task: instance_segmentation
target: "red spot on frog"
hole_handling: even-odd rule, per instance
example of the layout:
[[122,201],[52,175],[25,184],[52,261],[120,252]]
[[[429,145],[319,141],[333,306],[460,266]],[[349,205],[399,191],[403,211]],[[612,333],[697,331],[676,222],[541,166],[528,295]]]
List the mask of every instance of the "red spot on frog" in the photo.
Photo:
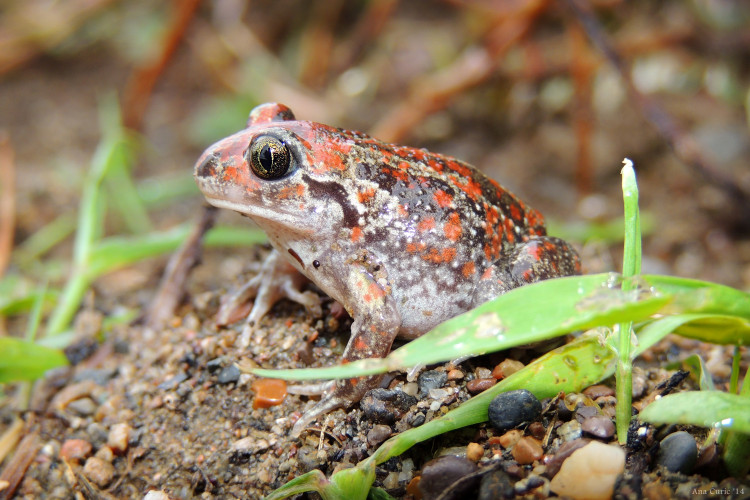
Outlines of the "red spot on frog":
[[356,242],[359,241],[362,236],[362,231],[360,227],[355,227],[351,229],[351,234],[350,238],[352,242]]
[[437,204],[441,207],[446,208],[451,206],[453,201],[453,196],[442,190],[437,190],[433,196]]
[[468,278],[469,277],[476,273],[476,268],[474,262],[466,262],[462,268],[462,272],[463,276]]
[[358,192],[358,201],[363,204],[374,198],[376,192],[374,188],[368,188],[363,191]]
[[457,212],[452,212],[449,216],[448,220],[445,224],[443,229],[445,235],[450,241],[455,242],[459,239],[462,233],[462,228],[459,216]]
[[417,228],[419,232],[423,233],[435,228],[435,221],[434,217],[428,217],[423,219],[418,223]]

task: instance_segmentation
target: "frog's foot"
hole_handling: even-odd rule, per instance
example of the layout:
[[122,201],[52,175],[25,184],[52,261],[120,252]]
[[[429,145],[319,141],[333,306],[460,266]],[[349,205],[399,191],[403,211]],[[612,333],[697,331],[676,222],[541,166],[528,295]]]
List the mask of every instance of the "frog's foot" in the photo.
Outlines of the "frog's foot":
[[329,387],[322,399],[312,408],[304,413],[302,417],[296,422],[292,429],[291,434],[294,437],[298,437],[310,424],[321,416],[333,410],[340,408],[347,408],[361,399],[368,390],[375,388],[379,385],[383,377],[382,375],[366,376],[357,378],[345,379],[319,385]]
[[246,324],[239,343],[247,345],[252,334],[260,320],[265,316],[275,303],[284,298],[289,299],[302,305],[315,317],[320,317],[322,313],[320,299],[315,293],[308,291],[304,292],[300,290],[309,280],[282,257],[277,251],[273,250],[264,262],[260,273],[250,280],[236,292],[232,294],[223,302],[217,315],[217,324],[222,325],[230,323],[245,303],[254,298],[255,300],[251,311],[247,317]]

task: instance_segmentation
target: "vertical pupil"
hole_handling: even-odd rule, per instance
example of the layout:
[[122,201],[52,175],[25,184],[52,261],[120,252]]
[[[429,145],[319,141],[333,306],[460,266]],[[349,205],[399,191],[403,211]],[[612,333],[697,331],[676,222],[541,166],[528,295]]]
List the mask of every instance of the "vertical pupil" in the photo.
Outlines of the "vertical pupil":
[[261,164],[266,170],[270,170],[272,166],[273,160],[273,148],[269,145],[264,145],[260,152],[259,156],[259,160]]

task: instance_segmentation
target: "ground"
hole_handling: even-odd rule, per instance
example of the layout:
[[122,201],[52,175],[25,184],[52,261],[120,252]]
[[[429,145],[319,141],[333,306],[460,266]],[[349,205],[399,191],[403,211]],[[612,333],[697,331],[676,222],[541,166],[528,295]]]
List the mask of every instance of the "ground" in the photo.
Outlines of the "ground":
[[[673,153],[668,139],[647,122],[615,71],[594,48],[581,49],[575,17],[561,5],[549,5],[534,18],[531,31],[500,55],[496,39],[527,19],[507,5],[502,12],[429,1],[394,3],[380,30],[373,21],[391,2],[325,8],[323,2],[304,7],[290,2],[203,2],[153,90],[140,127],[141,148],[132,174],[140,182],[163,189],[184,185],[200,152],[214,140],[242,127],[253,103],[284,101],[302,118],[360,130],[461,158],[479,167],[545,214],[556,232],[578,245],[587,274],[620,268],[620,242],[589,237],[594,224],[612,220],[621,213],[619,168],[625,155],[635,160],[644,212],[644,270],[713,281],[746,290],[750,287],[750,240],[742,203]],[[505,358],[529,362],[529,351],[504,353],[428,368],[449,375],[442,392],[419,394],[419,385],[398,373],[387,383],[417,396],[417,402],[401,410],[394,422],[379,422],[360,407],[331,413],[324,430],[289,438],[288,429],[313,401],[293,394],[271,408],[253,408],[255,377],[234,371],[234,364],[242,360],[279,368],[335,365],[348,338],[349,319],[324,295],[324,317],[315,319],[294,303],[282,302],[263,321],[248,348],[239,345],[240,322],[218,328],[214,320],[221,297],[254,274],[268,247],[208,248],[187,281],[185,300],[161,328],[146,327],[143,319],[155,294],[168,256],[151,259],[99,278],[84,300],[74,326],[75,366],[57,370],[34,386],[27,410],[19,413],[14,385],[5,387],[0,403],[0,432],[20,416],[39,447],[13,498],[141,497],[149,490],[163,491],[172,498],[257,498],[314,467],[330,473],[366,458],[386,436],[448,411],[469,397],[466,382],[486,378]],[[70,237],[30,264],[18,264],[25,240],[62,214],[76,214],[83,178],[100,137],[97,107],[111,93],[126,102],[134,70],[157,58],[176,13],[144,3],[91,2],[97,7],[87,14],[76,4],[55,16],[69,21],[70,30],[43,16],[44,2],[9,2],[8,12],[0,15],[0,34],[34,33],[38,41],[0,74],[0,131],[7,133],[15,155],[15,255],[5,274],[60,285],[72,256]],[[725,2],[737,11],[728,19],[709,4],[599,2],[597,11],[624,56],[634,64],[633,78],[692,138],[720,175],[749,193],[748,154],[746,32],[731,23],[750,19],[744,3]],[[519,465],[491,439],[503,435],[484,424],[431,440],[380,466],[376,483],[398,498],[414,493],[406,488],[431,457],[479,443],[485,461],[498,454],[513,482],[543,475],[539,469]],[[748,480],[732,480],[704,453],[705,464],[689,479],[629,462],[627,478],[617,489],[623,495],[638,482],[643,496],[682,495],[687,490],[747,488]],[[728,382],[731,349],[673,339],[646,355],[640,376],[643,400],[673,374],[660,367],[693,351],[703,354],[718,386]],[[199,218],[203,200],[196,190],[154,206],[150,213],[156,231]],[[470,49],[496,54],[501,64],[480,58],[477,81],[459,81],[454,90],[420,101],[440,80],[435,74],[469,75],[456,61],[469,60]],[[3,335],[24,335],[27,315],[5,317]],[[415,124],[403,132],[388,124],[401,105],[410,113],[401,122]],[[116,212],[107,219],[107,234],[128,232]],[[106,320],[126,310],[135,312],[135,321],[109,326]],[[219,225],[249,224],[236,214],[221,214]],[[554,402],[538,421],[547,426],[558,415]],[[540,496],[547,492],[534,484],[515,493]],[[610,416],[612,396],[593,397]],[[11,44],[8,59],[25,52]],[[108,197],[118,197],[117,185],[108,185]],[[589,87],[576,81],[590,71]]]

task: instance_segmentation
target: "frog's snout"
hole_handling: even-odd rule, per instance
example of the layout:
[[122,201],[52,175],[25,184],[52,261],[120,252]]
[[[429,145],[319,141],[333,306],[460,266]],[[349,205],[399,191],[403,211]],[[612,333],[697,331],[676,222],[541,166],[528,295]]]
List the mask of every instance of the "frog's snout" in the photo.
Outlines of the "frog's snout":
[[219,165],[218,154],[211,152],[205,152],[195,165],[194,176],[197,180],[202,180],[215,178],[216,176]]

